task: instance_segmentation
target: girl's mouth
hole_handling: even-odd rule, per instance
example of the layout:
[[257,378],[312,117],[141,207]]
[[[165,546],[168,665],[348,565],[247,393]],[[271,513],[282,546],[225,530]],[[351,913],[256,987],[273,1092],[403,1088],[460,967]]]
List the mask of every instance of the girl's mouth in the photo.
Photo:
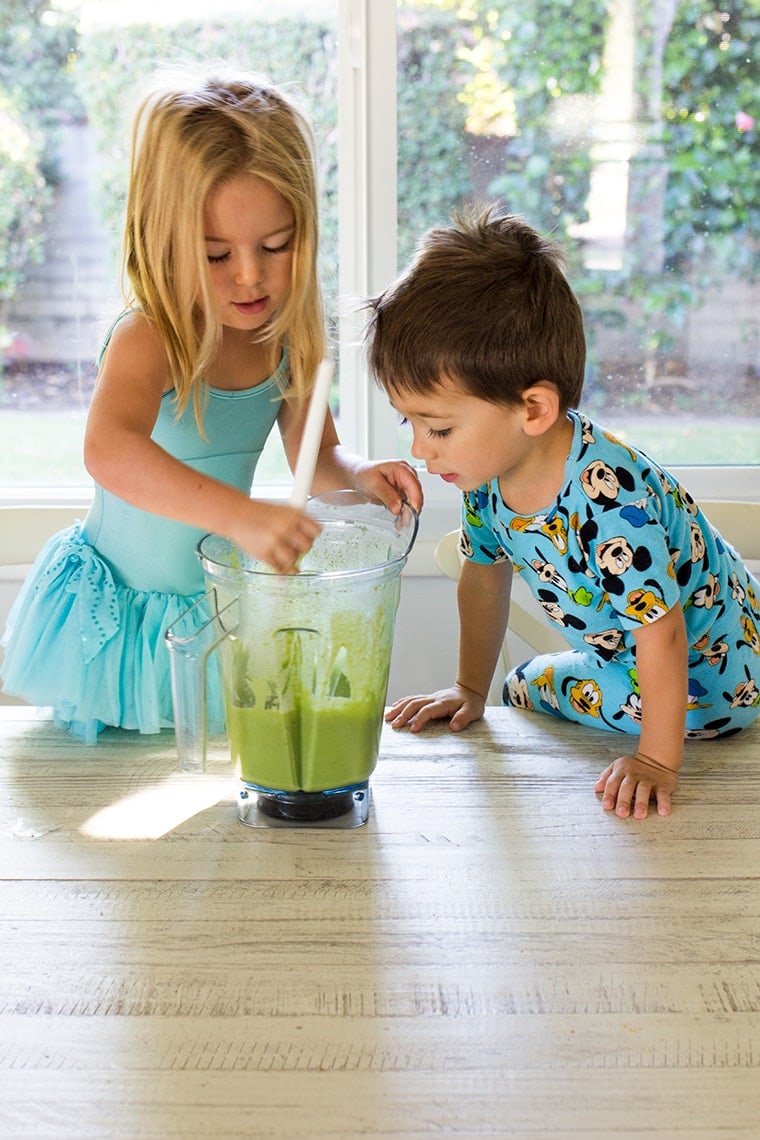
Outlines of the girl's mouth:
[[246,302],[233,302],[233,307],[240,313],[244,315],[256,315],[262,313],[266,309],[269,300],[268,295],[257,300]]
[[459,477],[458,473],[441,473],[440,477],[447,483],[454,483]]

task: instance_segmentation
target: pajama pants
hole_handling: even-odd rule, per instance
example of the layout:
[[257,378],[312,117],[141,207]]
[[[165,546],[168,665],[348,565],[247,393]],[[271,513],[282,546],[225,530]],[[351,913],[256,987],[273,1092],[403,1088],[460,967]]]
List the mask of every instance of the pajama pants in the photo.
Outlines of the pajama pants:
[[[602,730],[639,734],[641,725],[641,703],[635,666],[604,661],[584,653],[571,651],[536,656],[511,670],[504,683],[503,702],[514,707],[542,712]],[[706,739],[732,735],[749,725],[760,713],[760,656],[747,645],[713,657],[702,656],[690,664],[685,738]]]

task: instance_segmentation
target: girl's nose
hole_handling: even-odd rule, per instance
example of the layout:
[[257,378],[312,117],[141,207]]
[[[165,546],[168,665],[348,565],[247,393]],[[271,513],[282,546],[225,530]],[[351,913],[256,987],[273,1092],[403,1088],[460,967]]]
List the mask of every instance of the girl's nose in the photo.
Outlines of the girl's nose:
[[239,259],[236,268],[235,275],[235,279],[238,284],[245,285],[254,285],[261,281],[263,277],[263,268],[261,259],[251,256],[244,256]]

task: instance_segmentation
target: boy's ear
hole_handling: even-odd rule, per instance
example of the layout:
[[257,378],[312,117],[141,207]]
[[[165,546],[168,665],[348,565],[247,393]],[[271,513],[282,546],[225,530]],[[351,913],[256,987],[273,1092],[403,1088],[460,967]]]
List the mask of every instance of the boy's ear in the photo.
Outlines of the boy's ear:
[[548,430],[556,423],[560,413],[560,400],[558,388],[551,382],[542,380],[524,390],[522,394],[522,399],[525,413],[524,426],[526,433],[532,436],[539,436]]

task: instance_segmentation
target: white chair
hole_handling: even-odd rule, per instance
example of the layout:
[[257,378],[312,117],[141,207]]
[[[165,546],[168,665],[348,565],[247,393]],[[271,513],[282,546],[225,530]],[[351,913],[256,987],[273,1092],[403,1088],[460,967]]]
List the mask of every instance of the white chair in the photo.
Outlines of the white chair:
[[49,505],[0,505],[0,568],[14,568],[19,571],[32,563],[47,540],[55,533],[72,524],[78,518],[83,519],[87,512],[87,506],[70,504]]
[[740,554],[756,578],[760,572],[760,503],[745,501],[700,501],[700,506],[711,523],[729,543],[733,545]]
[[[508,629],[502,645],[501,662],[505,674],[511,669],[514,654],[510,650],[509,641],[518,637],[532,653],[560,652],[568,648],[568,643],[557,628],[546,618],[523,580],[516,574],[513,579]],[[700,501],[700,505],[709,520],[722,536],[736,548],[757,578],[760,571],[760,502],[714,501]],[[459,529],[444,534],[435,548],[435,560],[440,571],[447,577],[456,581],[459,577],[462,561],[458,548]],[[500,689],[493,683],[489,699],[495,698],[500,704]]]
[[[520,577],[515,574],[512,585],[508,630],[501,647],[501,662],[505,676],[512,666],[512,656],[508,642],[512,634],[526,645],[527,649],[518,660],[524,659],[532,654],[563,651],[569,648],[568,643],[556,627],[552,626]],[[457,581],[461,572],[462,557],[458,550],[459,530],[454,530],[445,534],[439,541],[435,549],[434,556],[439,570],[448,578]],[[501,703],[501,682],[493,681],[489,695],[489,703]]]

